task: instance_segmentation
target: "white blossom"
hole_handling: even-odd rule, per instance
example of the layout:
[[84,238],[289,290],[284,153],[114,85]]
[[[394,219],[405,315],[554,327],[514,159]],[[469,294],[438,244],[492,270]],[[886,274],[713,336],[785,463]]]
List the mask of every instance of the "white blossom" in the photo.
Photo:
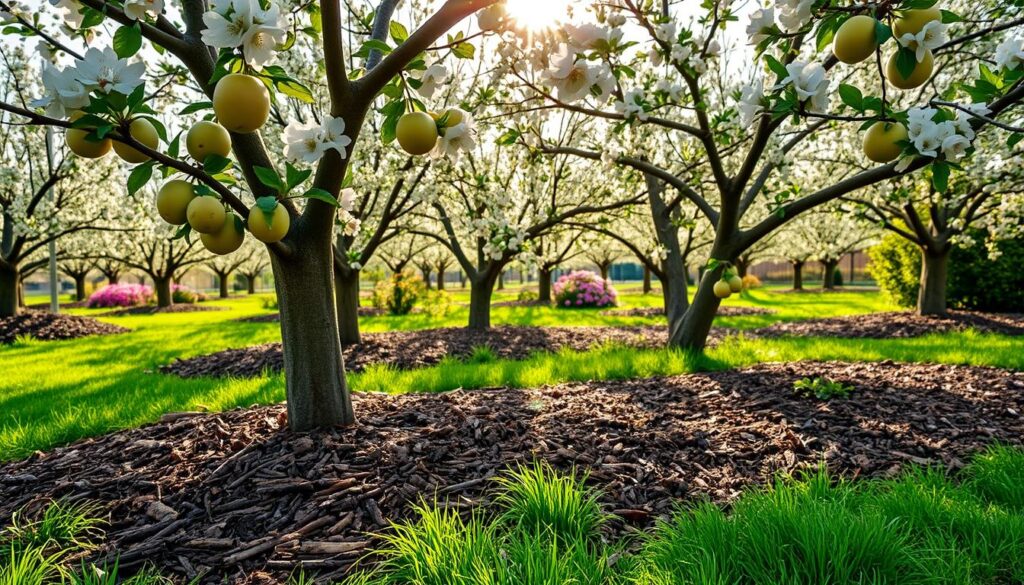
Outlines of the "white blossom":
[[946,43],[949,39],[947,26],[940,21],[936,20],[928,22],[917,34],[910,33],[906,33],[899,38],[899,43],[904,46],[914,50],[917,62],[923,62],[929,51],[935,50]]
[[790,33],[794,33],[799,31],[810,22],[812,14],[813,0],[776,0],[775,5],[778,12],[778,20],[783,31]]
[[123,10],[126,16],[134,20],[145,20],[147,15],[154,16],[161,14],[164,8],[164,0],[126,0]]
[[747,126],[751,124],[756,117],[763,111],[762,101],[764,96],[763,91],[763,83],[760,79],[757,79],[742,88],[738,107],[740,114],[740,121],[743,126]]
[[829,99],[829,83],[826,70],[818,63],[809,63],[801,61],[794,61],[786,66],[788,74],[780,83],[780,87],[792,85],[800,101],[807,102],[811,111],[818,112],[823,112],[827,110]]
[[749,44],[755,45],[765,40],[775,23],[775,15],[773,7],[763,7],[750,14],[750,21],[746,29],[746,33],[748,37]]
[[995,53],[995,62],[997,67],[1011,70],[1015,70],[1024,60],[1024,38],[1018,37],[1009,37],[1001,42],[997,47]]
[[956,134],[947,137],[942,141],[941,146],[942,153],[948,161],[959,162],[966,154],[966,150],[970,148],[971,144],[970,140],[963,136]]
[[439,85],[443,84],[447,80],[448,74],[447,68],[441,64],[433,64],[426,69],[420,78],[421,85],[417,90],[423,97],[432,98]]
[[321,159],[326,149],[322,136],[322,129],[320,125],[313,122],[307,123],[300,123],[292,122],[282,132],[282,139],[285,144],[284,155],[289,160],[295,162],[315,163]]
[[95,90],[105,93],[116,91],[126,95],[130,94],[139,86],[143,84],[142,76],[145,72],[145,65],[140,62],[129,64],[126,59],[119,58],[111,46],[101,50],[92,47],[83,55],[84,59],[76,62],[75,73],[76,79],[89,90]]

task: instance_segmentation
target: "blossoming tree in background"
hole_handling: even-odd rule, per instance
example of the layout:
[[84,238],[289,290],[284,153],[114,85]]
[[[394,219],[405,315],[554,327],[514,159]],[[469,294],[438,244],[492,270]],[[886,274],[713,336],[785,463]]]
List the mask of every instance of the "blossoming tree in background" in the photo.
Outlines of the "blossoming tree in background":
[[[670,343],[689,349],[703,349],[720,297],[730,293],[722,278],[734,273],[735,260],[797,215],[861,189],[921,170],[943,194],[965,158],[973,156],[975,136],[994,126],[1019,136],[1012,109],[1024,96],[1020,7],[998,2],[940,5],[924,0],[837,6],[822,0],[780,0],[751,14],[746,29],[749,48],[731,45],[721,32],[739,19],[729,2],[707,1],[695,12],[672,11],[670,4],[621,0],[585,3],[554,34],[526,36],[504,33],[497,48],[506,74],[519,80],[518,109],[553,108],[599,120],[622,138],[569,147],[523,139],[523,143],[550,154],[566,154],[626,166],[646,176],[652,191],[668,189],[667,208],[689,201],[715,229],[708,271],[687,311],[670,322]],[[808,158],[823,133],[861,142],[865,168],[844,178],[809,184],[794,182],[781,171],[789,162]],[[632,133],[667,135],[664,147],[653,152],[647,140],[634,141]],[[509,127],[511,136],[528,137],[537,133],[528,123]],[[938,74],[954,62],[961,74],[954,79]],[[751,213],[759,200],[768,202],[766,215]],[[854,77],[871,81],[857,85],[843,82]],[[752,59],[753,71],[735,64]],[[988,62],[995,46],[994,66]],[[494,28],[503,31],[500,18]]]
[[823,288],[834,289],[834,277],[840,261],[847,254],[869,246],[877,240],[880,231],[877,226],[859,220],[856,216],[842,209],[838,203],[833,203],[800,216],[782,228],[772,240],[771,253],[791,263],[793,267],[793,289],[802,290],[803,270],[806,261],[817,261],[822,264]]

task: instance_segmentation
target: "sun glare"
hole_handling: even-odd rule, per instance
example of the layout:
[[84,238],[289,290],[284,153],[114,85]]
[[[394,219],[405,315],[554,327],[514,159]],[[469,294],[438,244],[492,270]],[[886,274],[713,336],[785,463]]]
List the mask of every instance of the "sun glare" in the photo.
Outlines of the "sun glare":
[[541,30],[554,27],[560,22],[565,21],[567,17],[567,11],[572,0],[507,0],[507,10],[510,17],[515,23],[529,30]]

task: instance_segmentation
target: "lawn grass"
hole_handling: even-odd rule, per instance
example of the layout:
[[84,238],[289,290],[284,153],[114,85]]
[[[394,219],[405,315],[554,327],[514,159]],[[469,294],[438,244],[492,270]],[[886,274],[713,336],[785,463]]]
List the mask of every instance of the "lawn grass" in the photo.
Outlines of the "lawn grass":
[[[154,421],[167,412],[202,410],[218,411],[235,407],[279,402],[285,397],[282,375],[268,375],[251,379],[184,379],[160,374],[156,368],[175,359],[279,340],[279,327],[273,323],[240,323],[238,318],[268,313],[259,295],[208,303],[232,310],[101,318],[133,330],[127,334],[57,342],[28,342],[0,348],[0,461],[23,457],[36,450]],[[639,350],[607,347],[584,353],[541,354],[520,362],[493,360],[483,353],[467,363],[450,361],[410,373],[375,367],[350,379],[355,390],[396,392],[431,391],[498,386],[530,387],[575,380],[610,379],[677,374],[702,369],[718,369],[766,361],[818,359],[927,361],[999,366],[1024,370],[1024,355],[1015,349],[1013,337],[964,333],[897,340],[788,339],[729,342],[700,359],[669,350]],[[774,321],[872,312],[892,309],[877,292],[784,294],[759,289],[742,298],[729,299],[726,304],[775,308],[776,315],[722,318],[719,323],[735,327],[757,327]],[[553,325],[602,325],[663,324],[663,318],[609,317],[598,312],[535,307],[495,307],[494,324]],[[463,326],[464,307],[446,316],[373,317],[362,320],[363,330],[410,329],[421,327]],[[623,294],[623,308],[658,305],[659,295]],[[516,291],[499,292],[496,301],[516,297]],[[102,310],[76,309],[73,314],[96,315]],[[469,293],[454,291],[453,296],[458,303]]]

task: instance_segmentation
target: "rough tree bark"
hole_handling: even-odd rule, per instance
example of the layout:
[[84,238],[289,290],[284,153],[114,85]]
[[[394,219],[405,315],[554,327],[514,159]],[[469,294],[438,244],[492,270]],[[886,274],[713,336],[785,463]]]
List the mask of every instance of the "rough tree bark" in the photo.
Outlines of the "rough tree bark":
[[74,281],[75,285],[75,300],[79,302],[85,300],[87,295],[86,293],[87,275],[86,273],[76,272],[68,274],[70,275]]
[[230,297],[229,283],[230,281],[230,273],[219,271],[215,271],[218,279],[219,289],[219,298],[225,299]]
[[949,257],[950,250],[948,246],[938,249],[927,247],[922,248],[922,260],[917,309],[918,315],[935,315],[939,316],[947,314],[947,304],[946,295]]
[[249,295],[255,294],[256,290],[256,277],[250,274],[246,275],[247,291]]
[[651,272],[649,267],[645,264],[643,267],[643,289],[642,287],[643,294],[649,294],[652,290],[652,285]]
[[669,253],[662,263],[663,278],[662,282],[666,316],[668,320],[671,340],[674,331],[681,330],[682,323],[689,308],[686,262],[679,241],[679,228],[673,220],[679,209],[670,210],[663,197],[664,184],[650,175],[646,175],[649,202],[658,239]]
[[791,262],[793,270],[792,281],[793,290],[803,290],[803,268],[805,264],[805,261],[795,261]]
[[445,276],[446,266],[439,264],[437,267],[437,290],[441,291],[445,290]]

